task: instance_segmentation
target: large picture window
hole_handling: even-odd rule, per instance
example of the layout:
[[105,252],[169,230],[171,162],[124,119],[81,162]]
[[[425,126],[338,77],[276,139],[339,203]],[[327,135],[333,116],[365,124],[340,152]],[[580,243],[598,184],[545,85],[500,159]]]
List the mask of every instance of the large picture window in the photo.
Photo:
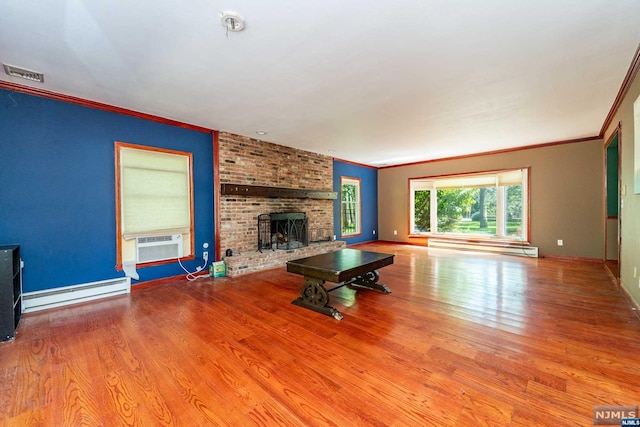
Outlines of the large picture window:
[[360,188],[360,179],[345,177],[341,177],[341,236],[348,237],[361,234],[361,211]]
[[410,217],[411,235],[435,235],[464,236],[505,240],[528,241],[528,220],[529,216],[528,195],[528,168],[520,169],[449,176],[418,178],[410,179]]
[[154,238],[159,239],[163,236],[172,236],[180,240],[181,257],[190,257],[193,253],[192,163],[192,154],[188,153],[117,142],[115,146],[116,172],[117,252],[118,267],[122,268],[123,264],[140,264],[136,244],[143,238],[150,242]]

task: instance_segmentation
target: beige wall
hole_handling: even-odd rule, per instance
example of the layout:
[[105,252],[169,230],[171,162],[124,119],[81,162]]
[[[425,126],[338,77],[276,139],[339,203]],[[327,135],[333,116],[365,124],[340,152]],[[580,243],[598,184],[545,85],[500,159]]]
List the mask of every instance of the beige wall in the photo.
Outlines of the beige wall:
[[[530,167],[530,218],[531,244],[538,247],[541,255],[549,255],[600,259],[604,258],[603,140],[592,140],[509,152],[380,169],[378,182],[379,212],[379,239],[384,240],[423,244],[424,240],[409,238],[409,207],[408,182],[410,178],[513,168]],[[557,239],[564,240],[564,247],[557,246]],[[394,235],[394,229],[399,233]]]
[[621,226],[621,257],[620,262],[621,284],[638,304],[640,304],[639,274],[634,277],[634,267],[640,272],[640,195],[634,194],[634,133],[633,104],[640,94],[640,79],[636,76],[622,102],[610,125],[606,130],[604,135],[605,141],[612,135],[619,123],[621,124],[621,132],[619,138],[621,157],[622,187],[626,187],[626,194],[622,196],[622,208],[620,212]]

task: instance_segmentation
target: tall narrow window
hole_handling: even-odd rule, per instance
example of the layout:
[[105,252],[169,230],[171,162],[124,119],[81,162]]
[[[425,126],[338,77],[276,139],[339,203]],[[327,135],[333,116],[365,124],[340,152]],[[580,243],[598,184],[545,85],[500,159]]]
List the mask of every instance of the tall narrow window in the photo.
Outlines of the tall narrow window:
[[[117,254],[118,269],[124,264],[138,264],[190,256],[193,252],[193,235],[192,154],[176,151],[116,142],[115,147],[116,170]],[[175,244],[179,252],[170,245]]]
[[415,235],[421,234],[471,236],[492,239],[528,241],[528,168],[461,175],[410,179],[410,217],[411,233]]
[[345,177],[341,177],[341,235],[344,237],[348,237],[361,234],[361,211],[360,188],[360,179]]

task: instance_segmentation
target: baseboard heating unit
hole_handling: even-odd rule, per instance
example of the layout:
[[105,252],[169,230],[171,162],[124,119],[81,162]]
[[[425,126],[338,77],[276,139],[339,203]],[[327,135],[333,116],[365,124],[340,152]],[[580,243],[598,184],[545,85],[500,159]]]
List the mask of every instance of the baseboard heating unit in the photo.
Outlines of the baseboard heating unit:
[[128,276],[114,279],[92,282],[46,290],[23,293],[23,312],[27,313],[62,306],[129,293],[131,288],[131,280]]
[[430,239],[428,241],[428,247],[437,248],[461,250],[497,253],[501,254],[522,256],[529,257],[538,257],[538,248],[530,246],[521,246],[502,244],[495,244],[487,243],[487,244],[446,240]]

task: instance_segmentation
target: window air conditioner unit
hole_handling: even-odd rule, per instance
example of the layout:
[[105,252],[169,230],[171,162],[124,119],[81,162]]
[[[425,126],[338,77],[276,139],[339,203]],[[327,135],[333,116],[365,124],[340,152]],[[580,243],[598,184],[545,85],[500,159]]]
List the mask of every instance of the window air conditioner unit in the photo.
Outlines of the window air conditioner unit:
[[137,263],[144,263],[181,258],[183,255],[183,246],[182,235],[177,234],[173,235],[141,237],[136,237],[136,247]]

